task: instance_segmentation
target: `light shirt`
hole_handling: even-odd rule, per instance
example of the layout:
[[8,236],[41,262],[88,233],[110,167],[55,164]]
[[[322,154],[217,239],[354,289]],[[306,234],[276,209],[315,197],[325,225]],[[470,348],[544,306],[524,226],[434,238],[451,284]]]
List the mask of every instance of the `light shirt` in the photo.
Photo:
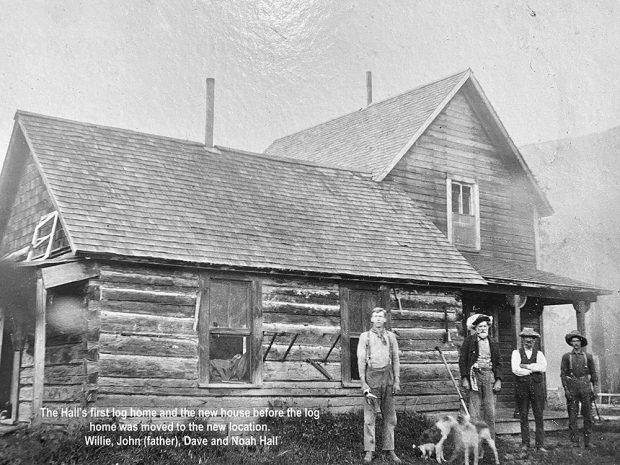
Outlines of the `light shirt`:
[[[367,350],[367,345],[364,338],[360,337],[358,348],[358,360],[367,360],[367,364],[372,368],[382,368],[390,364],[390,355],[389,351],[390,347],[389,343],[386,344],[379,335],[372,331],[368,331],[368,353]],[[383,335],[387,341],[388,334]]]
[[[519,349],[513,350],[511,360],[511,368],[513,373],[517,376],[525,376],[529,375],[533,372],[539,372],[543,373],[546,372],[547,364],[546,358],[543,353],[539,350],[537,353],[535,363],[529,364],[530,369],[522,368],[520,367],[521,363],[521,355]],[[532,350],[524,349],[526,355],[528,359],[532,356]]]
[[478,337],[478,356],[477,363],[480,368],[491,368],[492,365],[491,360],[491,355],[489,337],[483,338]]

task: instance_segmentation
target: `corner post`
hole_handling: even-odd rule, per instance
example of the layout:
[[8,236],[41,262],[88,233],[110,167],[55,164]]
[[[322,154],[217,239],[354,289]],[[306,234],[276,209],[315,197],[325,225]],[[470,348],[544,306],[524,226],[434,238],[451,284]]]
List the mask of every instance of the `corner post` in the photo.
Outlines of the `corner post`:
[[44,385],[45,352],[46,340],[46,310],[47,292],[40,274],[37,279],[36,290],[35,329],[34,356],[33,389],[32,414],[32,425],[36,426],[40,424],[42,419],[41,413],[41,409],[43,405]]

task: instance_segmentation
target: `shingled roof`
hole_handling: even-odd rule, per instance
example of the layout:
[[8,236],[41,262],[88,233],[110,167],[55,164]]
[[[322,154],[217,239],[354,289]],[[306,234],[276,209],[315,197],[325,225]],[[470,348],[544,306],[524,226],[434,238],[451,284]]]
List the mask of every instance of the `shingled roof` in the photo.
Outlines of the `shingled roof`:
[[303,160],[309,160],[322,165],[350,169],[369,174],[377,178],[411,139],[431,118],[444,101],[449,100],[470,76],[471,71],[467,70],[396,96],[370,105],[360,110],[276,140],[265,150],[266,154]]
[[346,170],[321,167],[223,148],[212,150],[202,144],[21,112],[17,112],[16,123],[23,133],[59,213],[74,253],[234,267],[439,283],[484,284],[484,280],[438,230],[397,187],[374,182],[367,176]]
[[501,153],[517,162],[528,178],[537,197],[540,215],[551,215],[553,211],[546,197],[538,185],[525,161],[504,127],[474,76],[469,69],[419,87],[383,101],[377,102],[359,110],[275,140],[264,152],[270,155],[313,162],[321,165],[353,170],[371,175],[374,180],[382,181],[448,104],[457,93],[464,89],[472,96],[485,127],[502,148]]

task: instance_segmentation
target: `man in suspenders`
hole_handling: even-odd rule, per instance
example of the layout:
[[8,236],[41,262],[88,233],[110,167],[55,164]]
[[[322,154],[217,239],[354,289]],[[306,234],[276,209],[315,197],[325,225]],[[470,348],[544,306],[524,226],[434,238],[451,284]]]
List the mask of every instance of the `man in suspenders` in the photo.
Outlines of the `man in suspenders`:
[[570,403],[569,414],[569,427],[571,440],[574,446],[578,447],[579,443],[577,423],[577,416],[580,410],[580,402],[584,426],[583,430],[585,447],[590,447],[590,434],[592,427],[592,421],[591,404],[595,397],[595,392],[598,392],[598,376],[592,355],[582,350],[588,343],[587,339],[576,329],[565,336],[566,342],[573,347],[572,351],[563,355],[561,363],[561,378],[567,399]]
[[395,334],[385,329],[386,317],[386,311],[382,308],[378,307],[373,309],[371,319],[372,326],[370,330],[365,332],[360,335],[357,351],[358,366],[362,389],[365,398],[364,407],[364,449],[366,454],[363,462],[368,463],[372,461],[376,446],[375,435],[375,422],[378,412],[383,416],[383,449],[395,463],[401,463],[400,458],[394,453],[394,431],[397,421],[393,396],[400,391],[400,366],[398,345]]
[[522,449],[529,449],[530,445],[529,424],[528,415],[531,404],[536,426],[535,441],[536,448],[540,451],[547,452],[544,448],[544,432],[543,411],[545,399],[545,394],[543,374],[548,366],[544,354],[535,347],[535,340],[541,337],[533,328],[525,327],[521,332],[522,348],[513,351],[511,359],[511,368],[516,377],[516,394],[520,415],[520,422],[522,445]]

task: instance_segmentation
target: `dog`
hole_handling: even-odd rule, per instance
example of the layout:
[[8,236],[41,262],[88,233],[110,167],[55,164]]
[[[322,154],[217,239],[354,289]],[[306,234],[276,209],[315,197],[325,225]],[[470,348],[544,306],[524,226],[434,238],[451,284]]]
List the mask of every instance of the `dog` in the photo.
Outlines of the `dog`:
[[445,442],[451,434],[454,439],[455,447],[449,462],[453,462],[461,451],[464,455],[465,465],[469,465],[469,458],[470,450],[473,450],[474,458],[474,465],[478,465],[478,460],[483,458],[485,452],[481,447],[485,441],[494,453],[495,463],[499,464],[498,452],[494,440],[486,423],[479,421],[471,421],[469,415],[455,417],[446,415],[437,420],[433,426],[422,433],[420,446],[413,445],[414,453],[423,458],[428,459],[434,451],[436,459],[438,463],[446,462],[443,451]]

